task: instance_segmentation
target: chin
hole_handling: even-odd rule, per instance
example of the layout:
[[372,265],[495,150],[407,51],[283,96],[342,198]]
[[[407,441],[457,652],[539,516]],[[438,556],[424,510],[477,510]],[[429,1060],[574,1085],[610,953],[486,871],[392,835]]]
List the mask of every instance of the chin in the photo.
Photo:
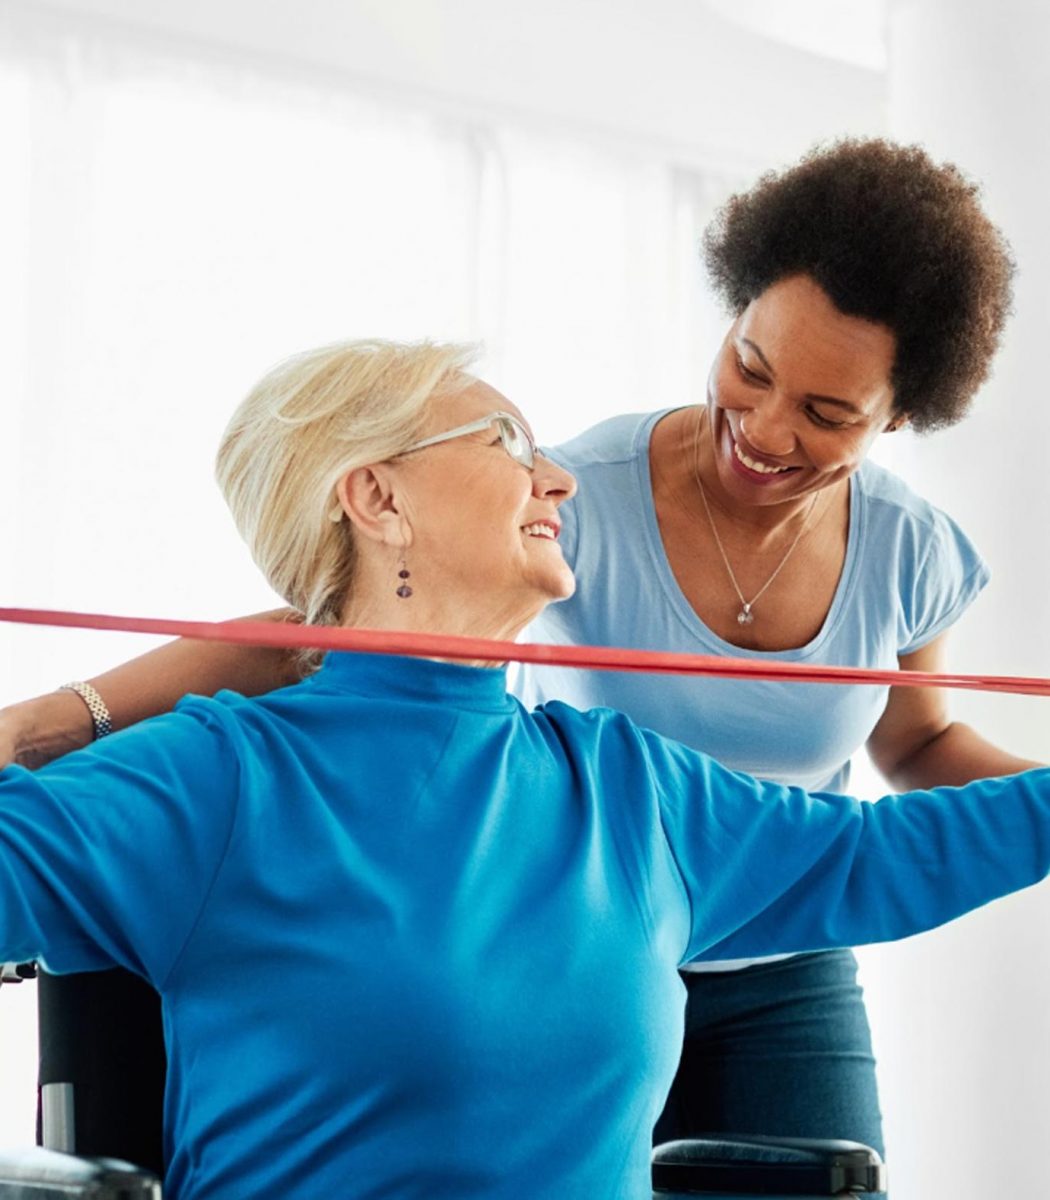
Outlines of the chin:
[[564,571],[555,579],[551,581],[551,587],[547,590],[548,602],[556,602],[568,599],[576,592],[576,578],[566,564]]
[[530,623],[544,611],[549,605],[569,599],[574,593],[576,589],[576,580],[570,573],[565,576],[561,576],[555,579],[544,580],[532,591],[533,601],[530,607],[531,611],[526,623]]

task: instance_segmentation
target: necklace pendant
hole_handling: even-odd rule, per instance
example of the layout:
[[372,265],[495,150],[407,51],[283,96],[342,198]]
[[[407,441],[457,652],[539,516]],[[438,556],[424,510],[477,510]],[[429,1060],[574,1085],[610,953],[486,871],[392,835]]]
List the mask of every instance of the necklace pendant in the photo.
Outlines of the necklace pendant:
[[750,625],[754,619],[750,603],[745,603],[742,609],[737,615],[737,620],[740,625]]

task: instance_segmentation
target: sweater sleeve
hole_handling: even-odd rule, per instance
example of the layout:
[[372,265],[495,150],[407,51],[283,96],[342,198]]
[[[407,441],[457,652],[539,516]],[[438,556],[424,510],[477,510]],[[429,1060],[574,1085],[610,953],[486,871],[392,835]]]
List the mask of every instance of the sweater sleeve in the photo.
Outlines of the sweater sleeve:
[[124,966],[160,986],[180,954],[221,865],[236,809],[238,767],[231,746],[216,715],[198,701],[192,715],[185,710],[151,720],[58,760],[34,774],[14,765],[0,773],[0,958],[15,960],[39,959],[57,973]]
[[684,958],[722,959],[811,950],[895,940],[936,927],[994,899],[1036,883],[1050,873],[1050,768],[971,784],[886,797],[873,803],[756,781],[676,744],[648,733],[649,752],[658,781],[662,826],[692,908],[692,940]]

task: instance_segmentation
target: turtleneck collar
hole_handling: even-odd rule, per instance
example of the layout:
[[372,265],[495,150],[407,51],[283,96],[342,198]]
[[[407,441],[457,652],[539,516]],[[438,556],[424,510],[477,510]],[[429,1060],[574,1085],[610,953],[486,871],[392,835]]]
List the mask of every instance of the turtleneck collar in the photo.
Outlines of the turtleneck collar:
[[508,709],[514,705],[507,693],[507,667],[478,667],[405,656],[342,652],[329,652],[320,670],[307,681],[319,686],[337,688],[368,696],[388,694],[403,699],[475,708]]

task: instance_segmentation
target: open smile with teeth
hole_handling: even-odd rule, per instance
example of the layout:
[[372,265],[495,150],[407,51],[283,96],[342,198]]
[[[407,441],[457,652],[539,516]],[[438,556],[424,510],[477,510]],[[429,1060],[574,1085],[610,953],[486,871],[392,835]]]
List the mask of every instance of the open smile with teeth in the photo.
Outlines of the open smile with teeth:
[[753,460],[745,453],[741,449],[738,443],[733,439],[733,450],[737,459],[750,470],[767,475],[783,473],[794,469],[788,466],[774,466]]
[[542,538],[548,540],[556,541],[558,536],[558,530],[555,526],[542,522],[538,522],[523,527],[523,532],[526,536]]

